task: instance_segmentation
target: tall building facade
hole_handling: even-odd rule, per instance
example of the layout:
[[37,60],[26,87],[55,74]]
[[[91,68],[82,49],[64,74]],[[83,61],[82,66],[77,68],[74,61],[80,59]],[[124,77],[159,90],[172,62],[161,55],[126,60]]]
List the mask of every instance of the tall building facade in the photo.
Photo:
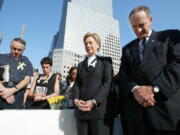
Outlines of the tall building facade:
[[1,10],[4,0],[0,0],[0,10]]
[[[4,1],[4,0],[0,0],[0,12]],[[0,31],[0,45],[2,41],[2,33]]]
[[53,59],[53,72],[61,72],[64,78],[67,75],[70,67],[75,66],[84,59],[86,53],[84,47],[83,40],[83,36],[88,32],[92,33],[96,33],[100,36],[101,40],[101,49],[99,54],[105,56],[110,56],[113,61],[113,67],[116,74],[119,70],[120,62],[120,43],[119,24],[117,20],[113,18],[112,5],[112,0],[64,0],[61,20],[60,24],[60,28],[56,35],[54,36],[49,54]]

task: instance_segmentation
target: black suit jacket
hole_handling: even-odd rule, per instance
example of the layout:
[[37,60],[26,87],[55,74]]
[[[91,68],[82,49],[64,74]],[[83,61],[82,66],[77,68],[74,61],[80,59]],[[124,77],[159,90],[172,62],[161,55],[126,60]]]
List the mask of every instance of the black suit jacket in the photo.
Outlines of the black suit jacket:
[[88,68],[87,59],[87,58],[82,62],[78,65],[78,69],[77,78],[73,87],[73,91],[75,92],[75,99],[81,99],[85,101],[93,99],[97,100],[98,106],[91,111],[90,112],[86,112],[80,111],[77,107],[75,110],[75,116],[80,119],[104,119],[107,111],[107,99],[109,92],[112,79],[112,66],[108,60],[106,58],[97,56],[97,62],[95,68],[91,70]]
[[[143,60],[140,62],[139,53],[139,49],[138,44],[139,40],[137,39],[131,42],[123,48],[122,61],[120,69],[118,76],[120,86],[123,90],[123,109],[122,116],[123,114],[123,119],[129,123],[135,123],[140,121],[142,117],[147,116],[149,120],[151,125],[157,129],[173,130],[176,129],[177,124],[180,117],[180,90],[179,92],[180,84],[180,30],[166,30],[168,31],[155,32],[153,31],[149,39],[144,52]],[[146,85],[157,86],[160,88],[160,92],[154,96],[157,102],[155,106],[146,108],[139,104],[135,99],[132,92],[131,93],[132,88],[137,85]]]

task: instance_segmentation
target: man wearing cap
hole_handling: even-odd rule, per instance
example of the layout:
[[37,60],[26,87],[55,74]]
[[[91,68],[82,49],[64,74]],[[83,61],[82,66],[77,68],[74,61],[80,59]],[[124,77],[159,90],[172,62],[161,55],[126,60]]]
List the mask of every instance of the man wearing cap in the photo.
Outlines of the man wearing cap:
[[13,39],[10,45],[11,51],[11,53],[7,54],[2,54],[0,57],[0,66],[3,67],[8,67],[6,72],[7,72],[5,76],[4,74],[4,81],[0,83],[0,109],[22,109],[23,107],[23,102],[24,92],[27,85],[30,81],[30,77],[33,76],[33,70],[32,65],[28,58],[27,57],[22,55],[23,51],[24,53],[26,43],[23,39],[19,38],[14,38],[16,39]]

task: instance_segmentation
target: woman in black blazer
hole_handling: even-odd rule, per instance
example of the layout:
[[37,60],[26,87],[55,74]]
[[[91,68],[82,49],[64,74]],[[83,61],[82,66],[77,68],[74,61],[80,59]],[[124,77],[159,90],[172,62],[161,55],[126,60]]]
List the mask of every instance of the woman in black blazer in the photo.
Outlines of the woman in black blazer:
[[75,115],[77,120],[77,127],[78,135],[110,135],[110,125],[109,120],[107,117],[107,100],[109,93],[111,83],[112,79],[112,66],[107,57],[101,57],[97,56],[97,54],[101,46],[101,42],[99,36],[95,33],[87,33],[84,37],[83,39],[87,56],[84,61],[83,61],[78,65],[78,69],[77,78],[74,85],[73,90],[75,92],[75,96],[74,103],[76,107],[75,111]]

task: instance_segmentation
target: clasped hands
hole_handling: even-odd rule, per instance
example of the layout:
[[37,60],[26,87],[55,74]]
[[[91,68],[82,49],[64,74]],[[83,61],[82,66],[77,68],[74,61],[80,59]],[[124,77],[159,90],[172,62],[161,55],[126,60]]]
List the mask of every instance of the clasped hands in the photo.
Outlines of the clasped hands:
[[35,101],[42,101],[47,100],[46,95],[45,93],[37,93],[36,95],[35,93],[34,100]]
[[0,96],[4,99],[5,99],[7,103],[12,104],[15,102],[15,99],[13,94],[15,93],[15,89],[13,88],[5,88],[1,83],[0,85]]
[[85,101],[77,99],[76,100],[75,98],[74,103],[76,106],[76,108],[77,106],[79,110],[84,111],[91,111],[93,109],[94,105],[92,102],[92,100]]
[[156,100],[154,98],[155,95],[153,91],[153,87],[151,86],[139,86],[135,88],[133,92],[134,96],[138,103],[145,107],[155,106],[154,105],[156,104]]

